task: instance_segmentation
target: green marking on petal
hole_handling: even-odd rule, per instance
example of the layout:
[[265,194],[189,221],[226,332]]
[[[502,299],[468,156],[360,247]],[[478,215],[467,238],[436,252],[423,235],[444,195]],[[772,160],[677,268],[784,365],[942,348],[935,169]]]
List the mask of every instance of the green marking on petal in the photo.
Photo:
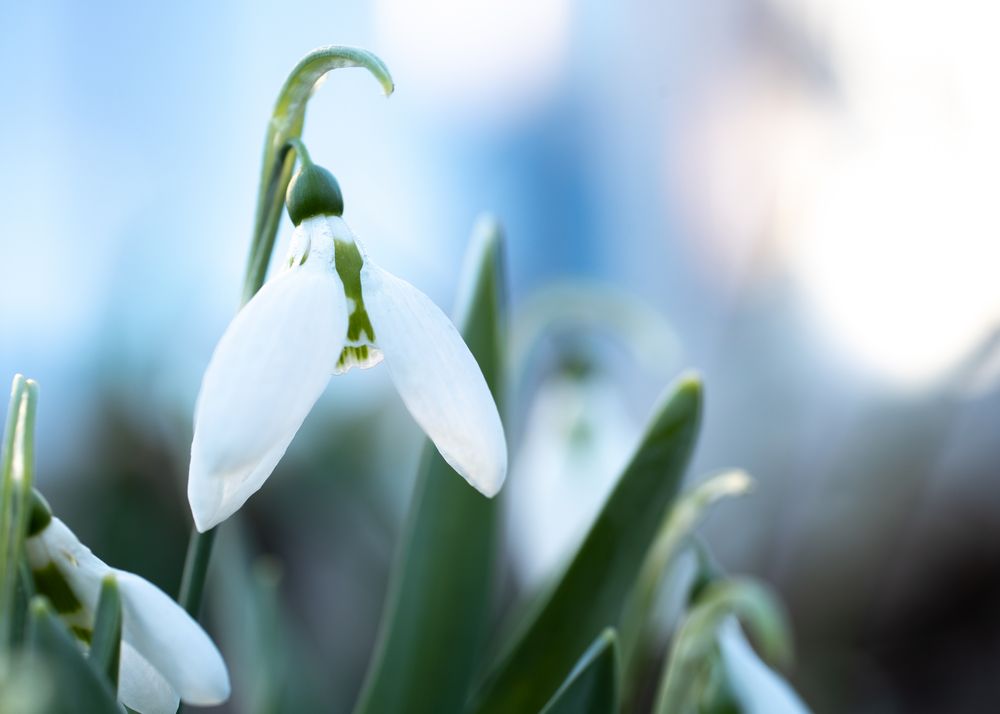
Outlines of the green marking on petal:
[[32,571],[36,589],[38,593],[46,596],[51,602],[57,613],[64,615],[75,613],[82,609],[82,604],[76,596],[63,576],[54,563],[50,563],[43,568]]
[[365,307],[361,288],[360,271],[363,265],[363,260],[356,244],[352,241],[335,240],[335,266],[343,284],[350,312],[348,326],[346,344],[339,358],[335,369],[335,373],[342,373],[355,366],[366,368],[378,363],[381,359],[381,354],[375,347],[375,333]]
[[374,343],[375,339],[374,331],[364,305],[361,287],[360,272],[363,264],[363,260],[355,243],[335,239],[335,258],[336,268],[344,287],[346,297],[354,302],[354,309],[349,318],[348,333],[347,337],[350,342],[360,342],[362,338],[362,332],[366,334],[368,343]]
[[76,625],[70,627],[71,631],[78,640],[90,646],[92,639],[92,629]]

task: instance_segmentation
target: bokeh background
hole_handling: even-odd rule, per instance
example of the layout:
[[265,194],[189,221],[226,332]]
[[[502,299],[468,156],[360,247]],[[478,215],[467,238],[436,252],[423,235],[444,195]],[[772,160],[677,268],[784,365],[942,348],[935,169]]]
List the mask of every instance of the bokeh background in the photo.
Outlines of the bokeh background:
[[[315,159],[339,176],[348,220],[375,258],[449,307],[473,220],[485,208],[501,218],[508,234],[513,366],[507,421],[515,462],[507,491],[510,530],[501,603],[532,589],[584,518],[635,441],[659,391],[683,367],[699,368],[708,383],[705,427],[691,478],[722,467],[743,466],[758,480],[753,496],[719,506],[704,533],[725,569],[762,575],[782,593],[795,627],[799,663],[790,678],[817,711],[982,712],[1000,699],[1000,387],[1000,279],[1000,110],[998,8],[973,0],[708,0],[704,2],[484,1],[81,3],[68,1],[0,4],[0,336],[0,376],[23,372],[41,382],[37,479],[56,509],[101,557],[176,591],[190,519],[183,496],[194,399],[212,348],[238,305],[265,124],[286,72],[310,48],[329,43],[365,46],[387,61],[398,89],[388,101],[362,70],[335,71],[310,104],[304,136]],[[421,438],[381,369],[335,379],[274,476],[230,528],[243,534],[216,556],[249,550],[260,591],[283,607],[273,630],[291,642],[287,698],[349,712],[374,640],[392,550],[407,504]],[[241,645],[235,579],[214,585],[209,616],[237,672],[236,711],[257,695],[236,664],[255,650]]]

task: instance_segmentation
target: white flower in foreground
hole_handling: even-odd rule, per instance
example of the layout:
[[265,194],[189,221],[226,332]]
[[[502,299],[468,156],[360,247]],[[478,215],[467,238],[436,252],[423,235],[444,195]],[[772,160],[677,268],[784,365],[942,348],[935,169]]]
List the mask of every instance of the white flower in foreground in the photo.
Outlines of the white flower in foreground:
[[172,599],[150,582],[132,573],[112,568],[92,554],[62,521],[46,513],[44,519],[36,523],[33,516],[32,528],[26,543],[27,556],[37,591],[48,598],[60,616],[82,642],[89,641],[103,578],[109,575],[116,577],[122,604],[122,633],[118,685],[118,700],[141,714],[175,714],[180,701],[197,706],[217,705],[228,699],[230,692],[229,676],[221,654],[204,630]]
[[238,313],[219,342],[206,371],[196,405],[188,493],[196,527],[203,532],[231,516],[268,478],[333,374],[343,373],[355,365],[366,369],[384,360],[405,406],[451,467],[489,498],[498,492],[506,475],[507,455],[503,428],[493,399],[478,365],[453,324],[424,293],[372,263],[341,217],[342,201],[335,179],[323,169],[308,164],[293,180],[288,193],[288,210],[296,227],[285,266]]
[[736,618],[730,616],[719,628],[718,639],[723,665],[729,685],[744,714],[808,714],[809,710],[790,686],[761,660],[748,642]]

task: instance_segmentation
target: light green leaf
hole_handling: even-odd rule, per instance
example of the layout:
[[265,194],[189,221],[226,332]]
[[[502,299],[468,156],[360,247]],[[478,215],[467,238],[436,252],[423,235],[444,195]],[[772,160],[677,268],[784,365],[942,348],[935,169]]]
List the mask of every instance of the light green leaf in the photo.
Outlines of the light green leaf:
[[657,696],[656,714],[683,714],[694,711],[711,675],[712,659],[716,651],[716,637],[718,628],[727,616],[736,615],[753,635],[766,659],[775,664],[786,665],[791,661],[791,641],[786,618],[780,605],[770,590],[756,581],[746,578],[735,578],[713,582],[706,586],[683,621],[675,637]]
[[702,385],[698,376],[684,375],[671,387],[652,420],[638,449],[569,566],[539,608],[525,622],[503,652],[473,700],[473,710],[482,714],[537,711],[547,702],[570,671],[577,656],[602,630],[618,623],[626,596],[631,591],[647,550],[677,492],[697,438],[702,404]]
[[14,655],[0,658],[0,712],[18,714],[47,714],[50,710],[50,705],[56,685],[49,670],[39,658],[22,651]]
[[[425,447],[409,515],[394,563],[377,646],[356,711],[363,714],[394,712],[447,714],[461,711],[469,693],[471,680],[477,668],[490,610],[493,563],[496,547],[497,502],[483,497],[452,470],[429,442]],[[504,309],[501,233],[494,221],[480,222],[467,260],[464,296],[460,301],[457,322],[498,403],[502,388],[502,329]]]
[[653,545],[646,556],[635,590],[631,594],[622,619],[621,634],[624,679],[626,683],[634,682],[639,656],[644,647],[643,633],[648,632],[653,616],[658,593],[668,569],[686,539],[697,526],[709,507],[725,497],[747,494],[753,487],[753,479],[742,470],[730,470],[713,475],[690,489],[680,496],[664,521]]
[[120,593],[114,575],[108,575],[103,580],[95,616],[89,655],[90,662],[98,672],[104,673],[113,691],[117,689],[119,669],[122,628],[122,613]]
[[290,73],[280,92],[267,128],[258,194],[255,223],[245,282],[244,303],[250,299],[263,282],[267,269],[284,204],[285,196],[294,165],[294,156],[288,151],[288,140],[301,137],[308,101],[321,79],[331,70],[347,67],[361,67],[367,69],[378,81],[387,97],[395,88],[388,70],[382,61],[372,53],[352,47],[329,46],[314,50],[305,56]]
[[609,629],[604,631],[583,655],[563,684],[542,711],[541,714],[613,714],[617,711],[618,688],[618,663],[617,640],[614,630]]
[[17,374],[14,379],[4,432],[2,452],[0,459],[0,656],[11,648],[20,615],[17,611],[19,571],[26,534],[34,464],[34,425],[37,400],[37,384]]
[[110,685],[85,658],[80,648],[64,625],[55,617],[45,597],[35,597],[31,604],[30,626],[31,636],[30,641],[33,652],[40,658],[58,686],[53,693],[47,709],[48,714],[75,714],[81,712],[92,714],[120,714],[120,710]]

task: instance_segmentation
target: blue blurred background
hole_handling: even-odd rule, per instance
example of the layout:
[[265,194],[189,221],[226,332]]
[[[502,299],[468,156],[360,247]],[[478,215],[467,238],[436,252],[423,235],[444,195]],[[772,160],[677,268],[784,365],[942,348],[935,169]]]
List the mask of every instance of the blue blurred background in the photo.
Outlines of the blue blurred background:
[[[516,457],[535,396],[570,352],[582,349],[624,406],[601,411],[627,449],[669,377],[687,365],[703,371],[708,385],[706,423],[692,475],[732,465],[746,468],[759,482],[754,497],[720,507],[705,534],[725,568],[762,574],[780,590],[790,608],[800,650],[795,682],[820,711],[979,711],[977,703],[1000,696],[993,672],[1000,663],[1000,499],[999,282],[1000,91],[993,77],[1000,55],[992,34],[1000,12],[986,4],[845,0],[709,0],[702,3],[379,0],[369,3],[4,3],[0,8],[0,157],[0,376],[23,372],[40,382],[38,481],[68,522],[110,562],[144,572],[169,590],[175,588],[189,521],[183,495],[194,396],[212,348],[238,305],[266,122],[285,75],[308,49],[330,43],[366,47],[386,60],[398,87],[388,101],[362,70],[335,71],[310,104],[304,137],[315,160],[335,171],[345,192],[346,219],[378,261],[450,307],[473,219],[484,209],[499,215],[507,230],[514,335],[532,320],[533,300],[555,284],[608,285],[659,317],[619,326],[570,316],[565,335],[520,362],[507,424]],[[283,562],[282,590],[309,648],[324,652],[336,675],[315,685],[345,711],[354,697],[373,638],[393,544],[421,440],[380,369],[335,379],[274,478],[247,510],[256,549]],[[291,228],[285,221],[276,252],[282,254]]]

